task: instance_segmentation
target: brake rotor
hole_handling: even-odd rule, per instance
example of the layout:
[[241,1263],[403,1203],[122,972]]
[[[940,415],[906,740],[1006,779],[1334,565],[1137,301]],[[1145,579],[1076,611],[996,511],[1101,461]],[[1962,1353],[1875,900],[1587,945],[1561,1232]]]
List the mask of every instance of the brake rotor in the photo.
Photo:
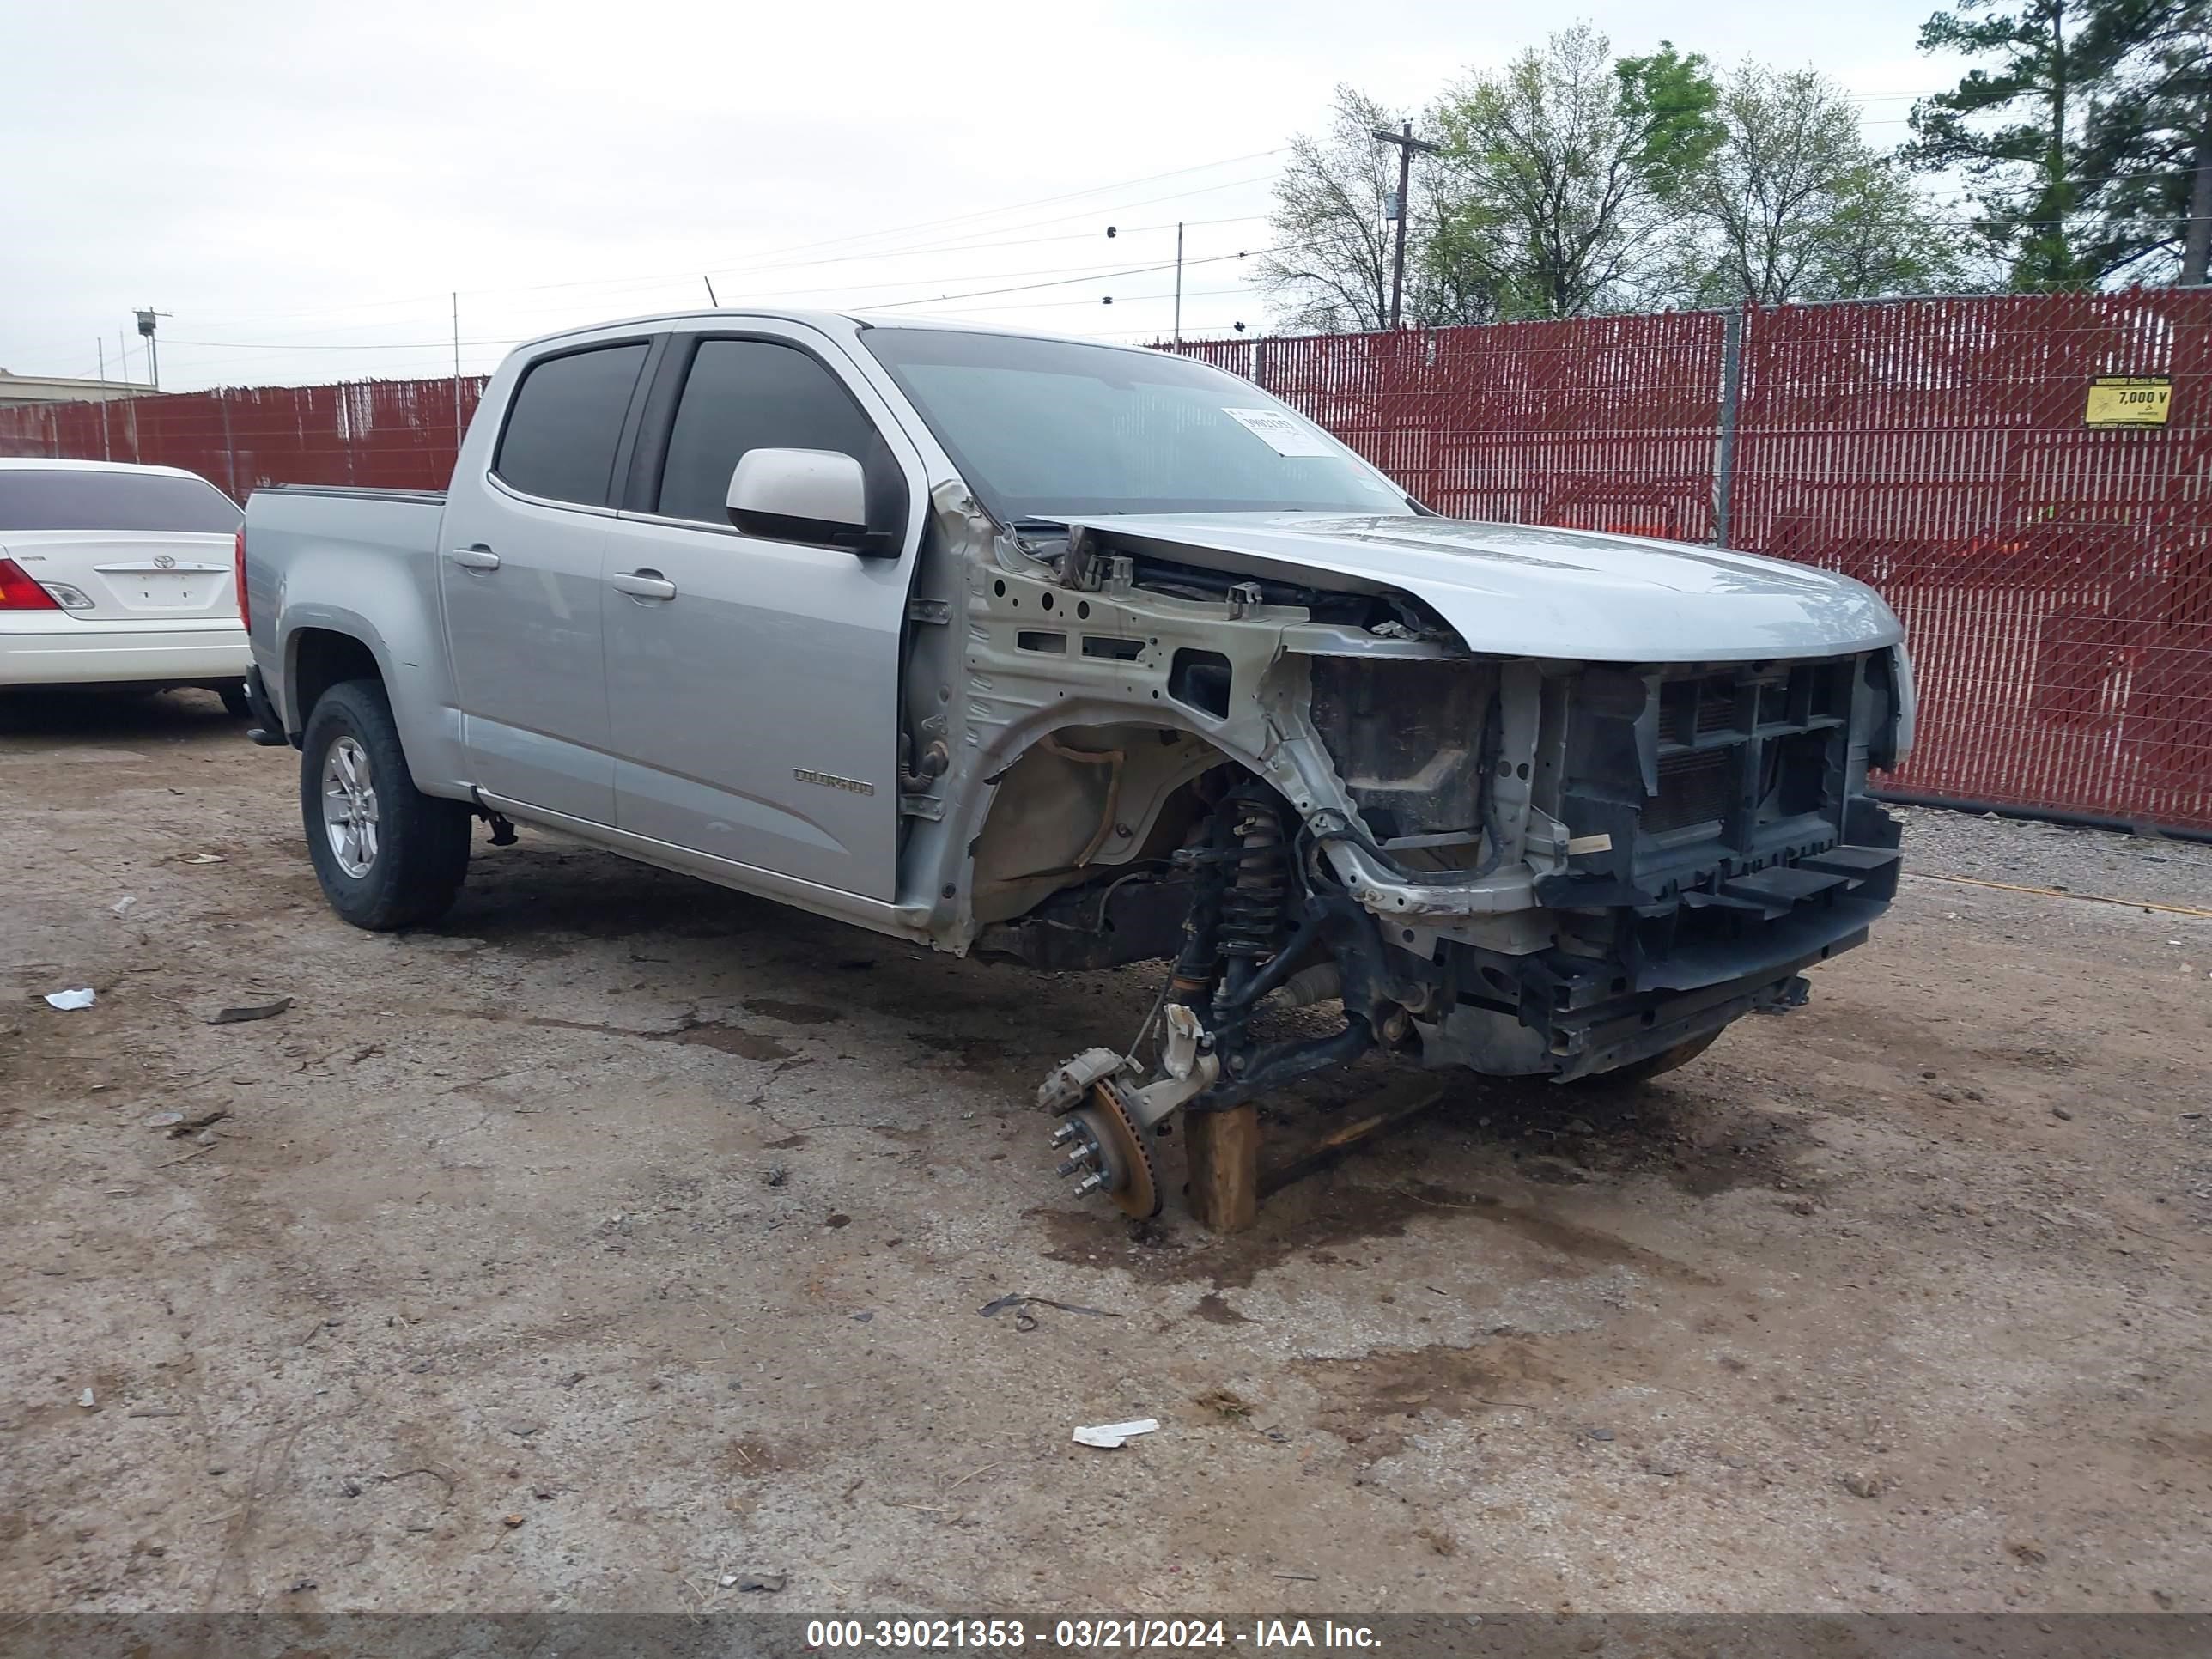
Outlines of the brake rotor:
[[1142,1220],[1158,1215],[1163,1200],[1140,1130],[1115,1094],[1110,1082],[1101,1082],[1092,1086],[1088,1103],[1069,1115],[1093,1149],[1096,1169],[1106,1177],[1103,1190],[1123,1213]]

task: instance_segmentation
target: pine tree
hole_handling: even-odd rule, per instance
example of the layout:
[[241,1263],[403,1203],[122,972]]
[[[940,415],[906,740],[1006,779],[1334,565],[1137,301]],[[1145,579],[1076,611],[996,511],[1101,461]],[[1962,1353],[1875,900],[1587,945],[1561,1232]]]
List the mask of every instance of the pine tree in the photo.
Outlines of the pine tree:
[[1955,88],[1916,105],[1906,160],[1918,169],[1962,174],[1979,209],[1976,229],[2009,266],[2013,288],[2025,291],[2071,289],[2118,281],[2203,280],[2206,235],[2212,207],[2212,0],[1954,0],[1954,9],[1933,15],[1922,28],[1920,47],[1994,61],[1970,70]]
[[1911,118],[1915,138],[1905,152],[1911,165],[1926,171],[1956,170],[1967,180],[1981,211],[1976,229],[2009,264],[2013,288],[2026,291],[2065,290],[2094,283],[2105,273],[2087,249],[2080,209],[2085,100],[2075,46],[2094,0],[2022,0],[2015,9],[1998,10],[1996,0],[1954,0],[1954,10],[1936,14],[1922,27],[1920,49],[1997,60],[1993,68],[1972,68],[1954,89],[1917,103]]

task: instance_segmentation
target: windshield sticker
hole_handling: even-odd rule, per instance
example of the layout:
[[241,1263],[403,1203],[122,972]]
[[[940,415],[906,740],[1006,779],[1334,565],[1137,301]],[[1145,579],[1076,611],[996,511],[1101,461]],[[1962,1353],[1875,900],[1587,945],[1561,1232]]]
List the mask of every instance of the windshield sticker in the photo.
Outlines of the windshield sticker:
[[1280,455],[1292,458],[1331,456],[1336,453],[1334,446],[1322,432],[1306,426],[1281,411],[1261,408],[1227,407],[1222,411],[1247,428]]

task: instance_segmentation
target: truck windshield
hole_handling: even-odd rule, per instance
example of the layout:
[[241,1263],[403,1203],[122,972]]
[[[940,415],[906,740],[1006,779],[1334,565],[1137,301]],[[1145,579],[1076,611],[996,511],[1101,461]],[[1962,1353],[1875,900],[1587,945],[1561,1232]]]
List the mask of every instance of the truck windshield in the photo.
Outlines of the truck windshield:
[[198,477],[161,473],[112,471],[96,469],[0,469],[0,531],[43,531],[159,532],[234,534],[240,525],[241,510],[217,489]]
[[1405,493],[1315,425],[1245,381],[1188,359],[1152,352],[979,332],[877,326],[860,337],[916,408],[983,502],[1001,521],[1126,514],[1298,511],[1404,514],[1412,509]]

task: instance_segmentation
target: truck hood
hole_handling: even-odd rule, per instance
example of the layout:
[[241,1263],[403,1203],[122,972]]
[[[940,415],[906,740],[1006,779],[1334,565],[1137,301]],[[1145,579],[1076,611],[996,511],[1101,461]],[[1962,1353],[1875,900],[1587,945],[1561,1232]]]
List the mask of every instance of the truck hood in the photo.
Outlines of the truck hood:
[[1883,600],[1864,584],[1816,568],[1690,544],[1566,529],[1406,515],[1354,516],[1313,512],[1073,517],[1108,542],[1237,574],[1409,594],[1433,607],[1476,653],[1618,662],[1727,661],[1843,654],[1898,643],[1904,629]]

